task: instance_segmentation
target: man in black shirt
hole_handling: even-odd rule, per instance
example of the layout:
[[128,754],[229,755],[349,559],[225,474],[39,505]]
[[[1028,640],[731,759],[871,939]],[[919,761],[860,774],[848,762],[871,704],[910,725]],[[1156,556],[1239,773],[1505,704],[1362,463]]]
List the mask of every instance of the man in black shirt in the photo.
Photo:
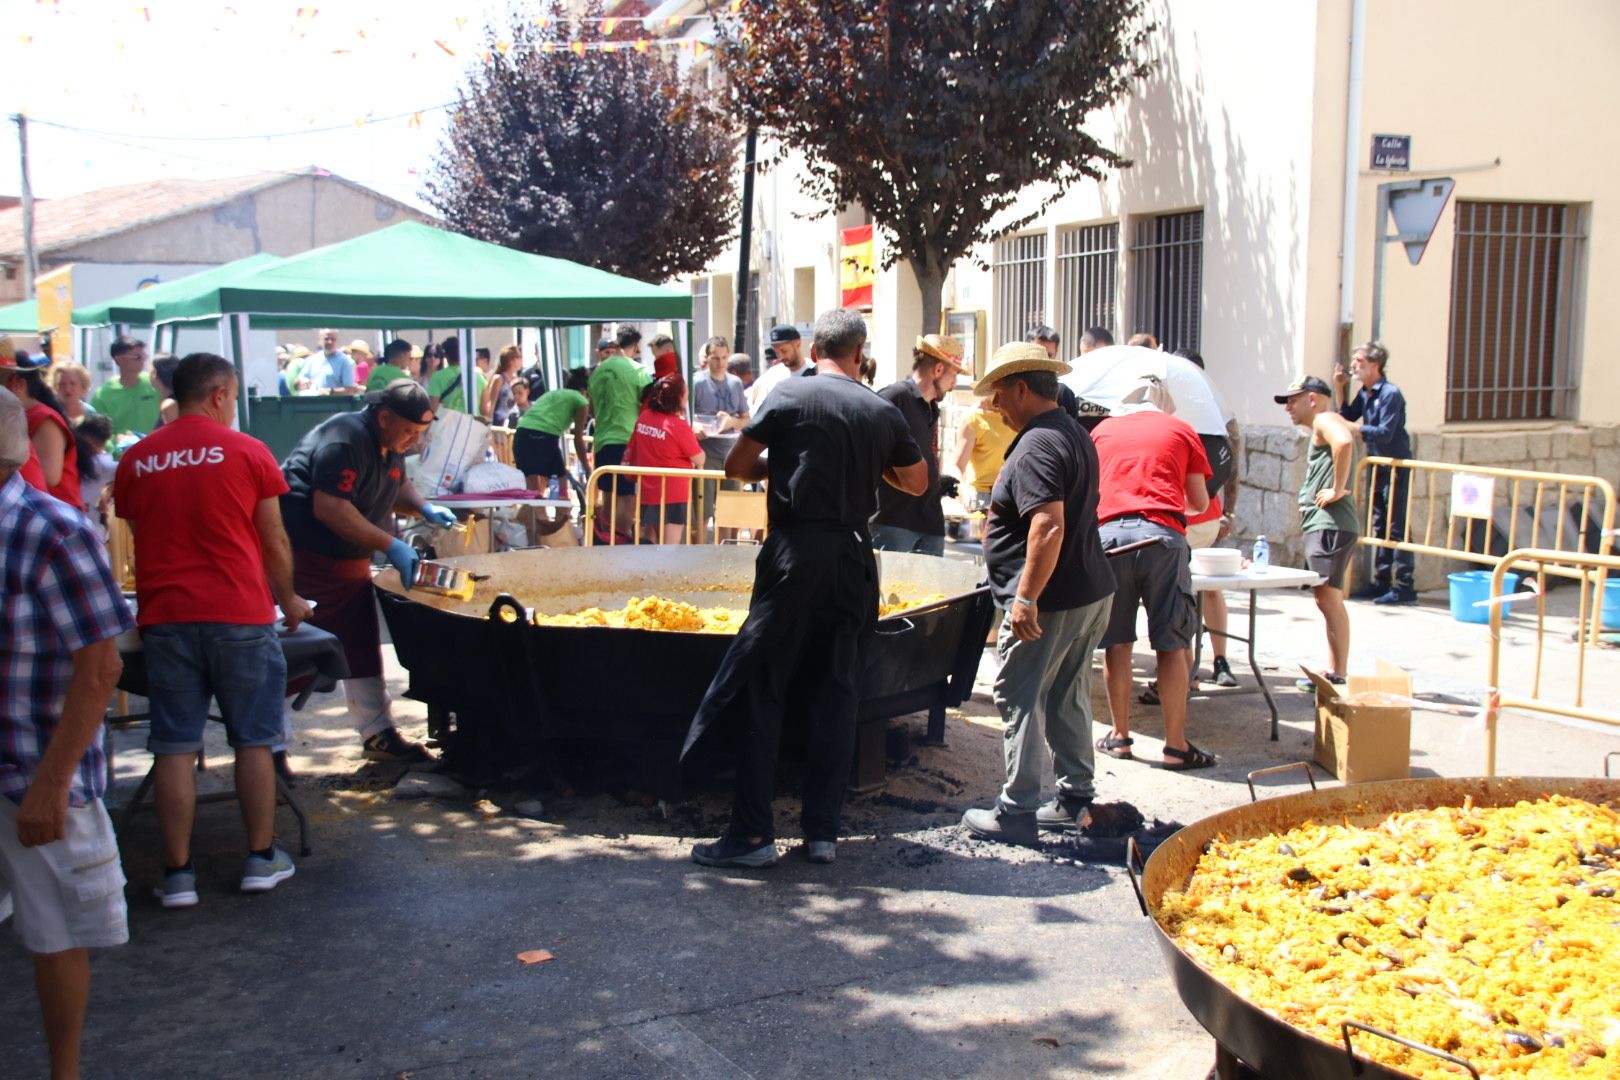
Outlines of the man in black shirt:
[[777,862],[772,807],[779,738],[789,692],[809,723],[809,754],[802,813],[806,857],[819,864],[833,861],[856,732],[859,660],[876,623],[879,594],[875,560],[867,530],[880,480],[911,494],[921,494],[928,482],[928,469],[899,412],[854,379],[867,331],[859,313],[837,308],[818,318],[811,352],[819,378],[790,378],[776,387],[740,435],[725,464],[728,477],[753,483],[768,479],[769,534],[758,555],[750,611],[699,707],[682,752],[685,756],[739,694],[746,694],[748,716],[740,749],[732,821],[718,842],[694,846],[693,861],[710,866],[765,867]]
[[[1007,613],[996,643],[1001,664],[992,693],[1005,725],[1006,781],[994,809],[969,809],[962,823],[978,837],[1034,846],[1040,828],[1071,831],[1093,799],[1094,758],[1090,733],[1092,655],[1107,625],[1115,584],[1097,533],[1098,461],[1094,447],[1081,425],[1057,405],[1057,376],[1069,372],[1069,365],[1049,357],[1038,343],[1018,343],[997,349],[990,369],[975,387],[1017,432],[992,492],[985,542],[986,565],[995,602]],[[1042,735],[1054,758],[1057,792],[1052,802],[1040,806]]]
[[417,445],[435,414],[427,392],[412,379],[399,379],[368,395],[365,411],[335,415],[302,437],[281,468],[290,490],[281,497],[282,516],[294,551],[295,592],[316,604],[309,622],[336,635],[343,645],[351,676],[343,683],[350,717],[362,738],[367,760],[422,761],[431,758],[423,747],[405,738],[396,729],[383,676],[380,635],[371,583],[371,554],[383,551],[409,589],[418,557],[410,546],[393,535],[390,518],[396,513],[418,514],[444,527],[455,523],[452,511],[426,503],[405,475],[405,455]]
[[[899,409],[928,467],[928,486],[921,495],[912,495],[887,487],[878,492],[878,510],[872,521],[872,540],[877,549],[943,556],[944,550],[945,518],[940,502],[942,491],[937,449],[938,402],[952,390],[962,369],[963,348],[955,338],[934,334],[918,338],[913,353],[913,370],[910,376],[880,390],[879,395]],[[955,477],[947,477],[954,495]]]

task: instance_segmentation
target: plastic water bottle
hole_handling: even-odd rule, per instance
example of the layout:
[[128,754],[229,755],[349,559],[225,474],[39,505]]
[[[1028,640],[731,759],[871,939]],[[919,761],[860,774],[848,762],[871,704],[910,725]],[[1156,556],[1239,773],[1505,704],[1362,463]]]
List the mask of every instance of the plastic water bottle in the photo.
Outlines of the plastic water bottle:
[[1265,536],[1260,534],[1253,543],[1251,561],[1253,569],[1263,570],[1269,567],[1269,545]]

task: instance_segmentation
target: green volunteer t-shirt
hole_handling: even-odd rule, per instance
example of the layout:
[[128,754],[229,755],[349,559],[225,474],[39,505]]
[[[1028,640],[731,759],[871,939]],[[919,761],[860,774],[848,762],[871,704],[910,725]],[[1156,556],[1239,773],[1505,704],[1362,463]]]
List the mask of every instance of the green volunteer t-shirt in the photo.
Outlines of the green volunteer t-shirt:
[[519,420],[516,426],[517,430],[532,430],[548,435],[561,435],[567,428],[576,412],[588,404],[585,395],[574,389],[564,388],[546,392]]
[[384,389],[391,382],[399,379],[408,377],[403,370],[394,365],[385,363],[379,363],[373,367],[368,377],[364,388],[368,391]]
[[[458,365],[443,367],[431,377],[427,388],[430,397],[438,397],[442,407],[465,412],[473,411],[466,408],[462,383],[462,368]],[[480,400],[487,383],[483,372],[475,370],[475,394]]]
[[158,423],[161,395],[151,382],[148,374],[142,373],[134,387],[126,387],[116,378],[104,383],[95,393],[91,402],[93,408],[111,420],[115,435],[127,432],[150,434]]
[[651,381],[646,371],[627,357],[616,355],[605,359],[590,375],[588,389],[595,419],[594,447],[628,445],[639,411],[641,390]]

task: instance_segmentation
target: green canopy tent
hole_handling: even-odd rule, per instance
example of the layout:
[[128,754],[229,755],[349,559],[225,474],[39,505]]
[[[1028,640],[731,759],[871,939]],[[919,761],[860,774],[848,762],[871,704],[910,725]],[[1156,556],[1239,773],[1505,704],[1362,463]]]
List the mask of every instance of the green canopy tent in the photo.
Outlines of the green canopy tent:
[[[155,320],[158,324],[229,318],[233,359],[241,371],[240,340],[245,328],[361,327],[394,330],[446,327],[558,327],[605,321],[678,321],[689,359],[692,299],[686,291],[661,287],[556,258],[528,254],[414,222],[405,222],[356,238],[287,258],[270,267],[156,304]],[[473,401],[473,364],[463,364],[464,394]],[[247,398],[241,398],[245,428]]]
[[159,303],[183,299],[221,284],[259,271],[281,261],[280,257],[267,253],[260,253],[213,268],[147,287],[101,303],[73,309],[72,322],[77,327],[119,326],[155,326],[154,310]]
[[0,334],[38,335],[40,332],[37,300],[29,299],[0,308]]

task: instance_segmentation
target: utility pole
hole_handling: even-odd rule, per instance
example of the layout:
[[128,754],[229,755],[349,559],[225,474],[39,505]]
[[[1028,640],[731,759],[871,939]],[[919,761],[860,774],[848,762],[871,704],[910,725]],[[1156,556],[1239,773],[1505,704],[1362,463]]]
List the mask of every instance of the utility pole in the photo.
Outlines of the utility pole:
[[39,273],[35,243],[33,201],[29,171],[27,131],[27,119],[25,114],[19,112],[12,117],[18,127],[20,158],[20,179],[24,250],[25,298],[33,298],[35,294],[35,279]]
[[[744,351],[748,304],[752,234],[752,220],[757,129],[751,124],[746,133],[743,184],[741,203],[742,216],[739,245],[740,250],[739,267],[736,282],[735,333],[732,344],[734,351]],[[760,355],[753,358],[756,373],[764,374],[763,360]]]

